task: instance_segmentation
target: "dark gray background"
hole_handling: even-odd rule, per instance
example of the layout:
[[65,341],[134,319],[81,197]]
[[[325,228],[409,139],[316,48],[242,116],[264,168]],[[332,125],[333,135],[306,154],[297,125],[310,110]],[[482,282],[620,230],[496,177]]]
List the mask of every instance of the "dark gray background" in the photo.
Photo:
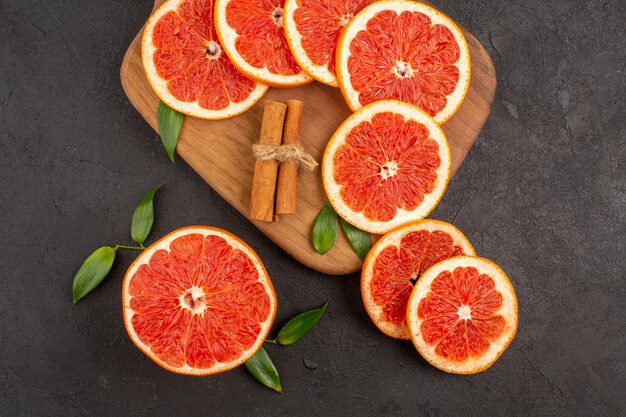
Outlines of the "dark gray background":
[[[361,304],[358,275],[332,278],[305,268],[273,244],[207,186],[183,161],[171,165],[154,133],[123,96],[118,73],[123,53],[149,14],[149,0],[0,0],[0,416],[215,416],[282,415],[381,416],[561,415],[613,416],[626,414],[626,307],[624,283],[626,262],[625,29],[626,13],[624,0],[556,1],[447,0],[436,3],[478,37],[493,58],[498,74],[498,91],[489,120],[433,217],[453,222],[469,236],[479,254],[497,261],[509,274],[519,297],[520,322],[517,337],[502,358],[489,370],[476,376],[454,376],[438,371],[421,359],[410,344],[385,337],[370,321]],[[278,326],[298,312],[331,299],[329,311],[315,331],[293,347],[267,347],[281,373],[286,393],[282,397],[261,386],[243,369],[205,378],[177,376],[159,368],[130,343],[122,324],[120,294],[122,275],[137,253],[121,252],[109,278],[77,306],[71,304],[71,279],[86,255],[102,244],[129,243],[129,223],[133,207],[141,195],[160,181],[166,184],[156,199],[157,218],[152,237],[189,224],[218,225],[242,237],[258,251],[272,276],[279,297]]]

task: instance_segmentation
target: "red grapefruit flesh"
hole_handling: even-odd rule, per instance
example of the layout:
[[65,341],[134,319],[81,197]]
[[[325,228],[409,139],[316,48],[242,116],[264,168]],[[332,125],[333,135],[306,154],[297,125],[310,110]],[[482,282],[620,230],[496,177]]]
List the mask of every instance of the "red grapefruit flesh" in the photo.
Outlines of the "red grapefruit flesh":
[[407,322],[410,336],[419,353],[429,362],[438,368],[450,373],[469,374],[480,372],[490,367],[501,355],[515,336],[518,320],[517,301],[514,289],[505,273],[493,262],[483,258],[461,256],[449,258],[434,265],[422,274],[411,294],[407,308]]
[[188,115],[206,119],[223,119],[242,113],[256,103],[267,90],[267,86],[258,83],[241,74],[223,52],[214,27],[213,16],[213,2],[209,0],[168,0],[151,15],[145,27],[142,42],[142,59],[147,78],[160,99],[170,107]]
[[415,282],[423,272],[436,263],[453,256],[464,255],[474,256],[475,252],[471,244],[462,232],[452,225],[443,221],[424,219],[401,226],[384,235],[369,252],[364,262],[361,277],[361,286],[362,296],[366,310],[377,327],[387,335],[406,340],[410,339],[406,321],[407,303]]
[[300,66],[315,79],[323,83],[337,87],[338,83],[335,72],[335,58],[337,41],[342,30],[352,18],[363,8],[375,0],[286,0],[283,19],[286,37],[294,57]]
[[449,18],[434,8],[415,1],[403,0],[384,0],[373,3],[359,12],[344,29],[338,42],[336,62],[339,85],[349,106],[354,110],[374,101],[386,99],[396,99],[411,103],[421,108],[433,117],[437,123],[442,124],[452,116],[460,106],[468,90],[470,78],[470,64],[469,49],[460,28]]
[[276,297],[270,280],[261,261],[250,247],[233,235],[220,229],[203,226],[193,226],[174,231],[147,248],[130,267],[125,277],[123,287],[123,309],[125,326],[131,339],[142,351],[163,368],[177,373],[195,375],[207,375],[225,371],[240,365],[253,355],[263,343],[272,324],[276,310]]
[[251,78],[266,84],[279,87],[291,87],[309,83],[313,81],[298,65],[289,48],[283,29],[283,12],[284,0],[216,0],[215,11],[215,22],[217,33],[226,53],[231,59],[238,69]]

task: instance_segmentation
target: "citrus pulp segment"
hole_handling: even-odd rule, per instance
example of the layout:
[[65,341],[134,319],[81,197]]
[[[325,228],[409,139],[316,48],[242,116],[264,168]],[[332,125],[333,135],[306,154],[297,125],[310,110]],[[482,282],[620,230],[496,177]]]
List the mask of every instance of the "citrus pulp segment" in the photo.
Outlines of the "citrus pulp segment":
[[243,363],[255,353],[265,340],[275,316],[277,303],[273,286],[261,261],[251,248],[232,234],[220,229],[204,226],[191,226],[174,231],[147,248],[133,263],[125,275],[122,296],[124,321],[128,334],[135,345],[160,366],[173,372],[194,375],[209,375],[229,370]]
[[442,221],[426,219],[403,225],[387,233],[375,244],[366,257],[361,275],[361,289],[364,305],[371,319],[380,330],[391,337],[402,339],[410,339],[406,321],[407,303],[415,282],[423,272],[436,263],[453,256],[465,255],[474,256],[475,252],[470,242],[461,231],[451,224]]
[[322,162],[322,179],[327,196],[337,213],[357,228],[373,233],[384,233],[406,222],[424,218],[433,210],[443,195],[450,177],[451,155],[447,140],[442,130],[429,115],[413,105],[395,100],[384,100],[367,105],[349,117],[338,129],[328,143]]
[[417,350],[429,363],[442,370],[450,373],[469,374],[480,372],[490,367],[506,349],[515,335],[518,322],[518,312],[515,292],[506,274],[493,262],[483,258],[461,256],[449,258],[436,264],[423,273],[412,291],[407,308],[407,323],[410,336]]
[[442,124],[452,116],[460,106],[469,88],[470,76],[470,58],[468,45],[459,27],[449,18],[434,8],[415,1],[403,0],[382,0],[365,7],[351,20],[343,31],[337,45],[336,70],[340,88],[350,108],[356,110],[362,106],[381,99],[397,99],[411,103],[423,109],[434,118],[437,123]]
[[314,80],[299,67],[288,46],[283,27],[283,12],[284,0],[216,0],[215,9],[215,22],[217,33],[224,50],[238,69],[251,78],[268,85],[280,87],[292,87],[309,83]]
[[286,0],[283,15],[285,34],[290,48],[298,64],[313,78],[323,83],[333,86],[338,87],[337,78],[335,72],[335,58],[337,41],[342,30],[355,14],[375,0]]
[[142,40],[142,61],[147,78],[158,97],[170,107],[185,114],[205,119],[223,119],[243,113],[258,101],[269,87],[251,80],[239,72],[223,52],[214,27],[213,18],[213,5],[211,0],[168,0],[151,15],[145,27]]

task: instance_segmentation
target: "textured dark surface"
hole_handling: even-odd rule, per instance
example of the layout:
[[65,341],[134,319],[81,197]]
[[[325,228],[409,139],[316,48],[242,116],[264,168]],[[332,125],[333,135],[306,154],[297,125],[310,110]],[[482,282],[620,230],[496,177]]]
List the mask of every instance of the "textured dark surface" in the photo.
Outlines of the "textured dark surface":
[[[614,416],[626,414],[626,240],[625,5],[624,0],[592,1],[442,1],[437,4],[477,36],[491,54],[498,73],[498,91],[493,111],[481,135],[433,216],[453,222],[469,236],[479,254],[497,261],[510,275],[519,297],[520,321],[517,337],[502,358],[487,372],[469,377],[447,375],[426,364],[408,343],[388,339],[373,326],[362,307],[357,276],[328,277],[302,267],[273,244],[222,200],[183,162],[170,164],[154,133],[127,102],[118,80],[118,69],[124,51],[145,20],[151,6],[147,0],[0,0],[0,416],[218,416],[277,415],[386,416],[556,415]],[[292,347],[267,347],[281,373],[286,393],[281,397],[259,385],[242,368],[206,379],[173,375],[157,367],[129,342],[122,324],[120,294],[122,275],[136,253],[122,252],[106,282],[75,307],[71,302],[71,280],[85,256],[102,244],[128,243],[131,211],[142,194],[161,181],[166,184],[156,199],[157,218],[153,238],[178,227],[197,223],[221,226],[244,238],[258,251],[272,276],[279,298],[278,326],[296,313],[331,299],[327,315],[313,333]]]

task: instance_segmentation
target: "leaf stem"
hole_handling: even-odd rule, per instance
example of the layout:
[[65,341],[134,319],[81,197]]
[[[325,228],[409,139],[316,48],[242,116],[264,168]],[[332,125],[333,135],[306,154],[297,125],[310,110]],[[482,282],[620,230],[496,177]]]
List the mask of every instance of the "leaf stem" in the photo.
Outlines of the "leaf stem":
[[276,340],[277,339],[266,339],[265,342],[266,343],[278,344]]
[[115,249],[123,249],[140,250],[144,250],[145,248],[143,245],[139,246],[133,246],[119,245],[119,244],[115,246]]

